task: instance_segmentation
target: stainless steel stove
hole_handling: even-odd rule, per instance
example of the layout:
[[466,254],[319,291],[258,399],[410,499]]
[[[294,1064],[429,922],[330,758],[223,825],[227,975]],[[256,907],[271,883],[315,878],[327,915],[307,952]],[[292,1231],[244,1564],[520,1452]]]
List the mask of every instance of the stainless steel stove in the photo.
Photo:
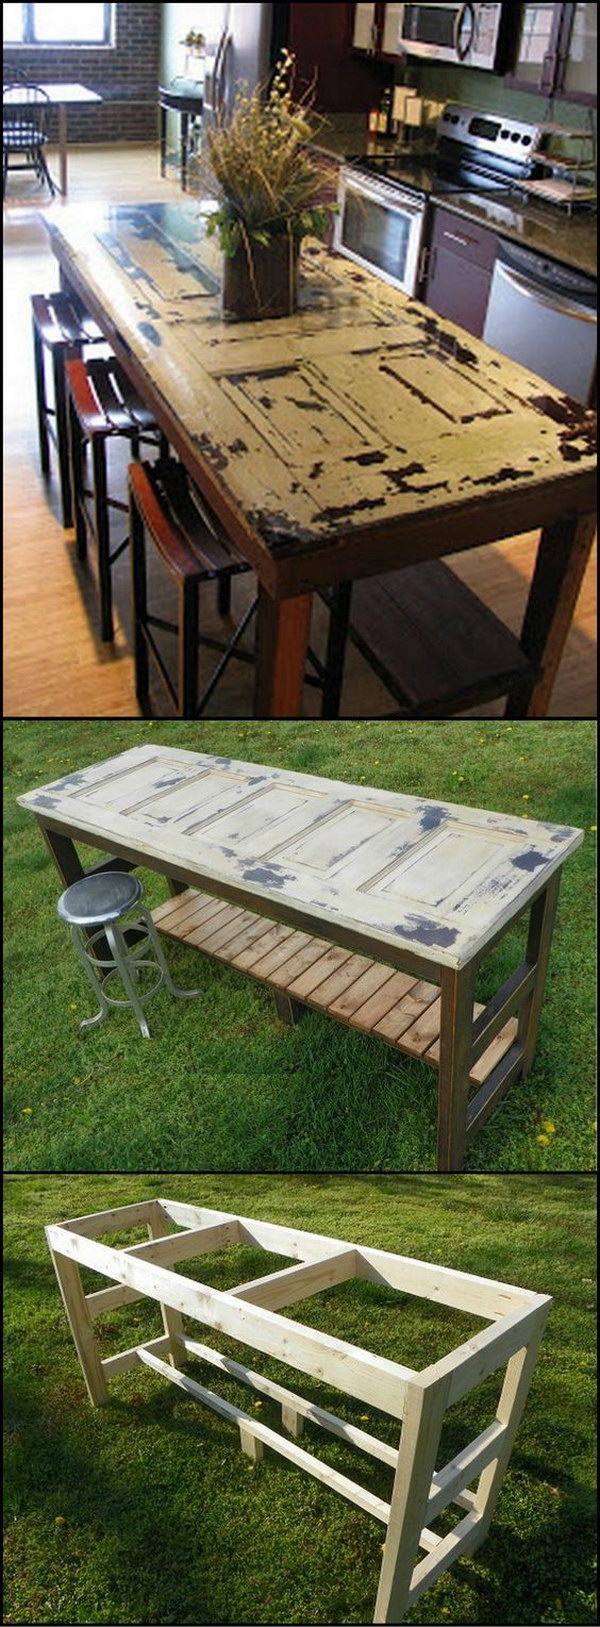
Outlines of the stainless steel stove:
[[541,138],[541,126],[493,114],[479,112],[457,104],[448,104],[438,121],[435,163],[437,174],[455,188],[485,191],[505,189],[508,185],[531,179],[542,172],[542,167],[536,165],[535,153]]

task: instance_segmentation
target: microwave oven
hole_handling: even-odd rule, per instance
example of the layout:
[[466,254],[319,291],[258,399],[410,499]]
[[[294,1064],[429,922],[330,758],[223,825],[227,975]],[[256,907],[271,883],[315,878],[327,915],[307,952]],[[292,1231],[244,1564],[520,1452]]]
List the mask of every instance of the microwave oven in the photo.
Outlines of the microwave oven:
[[404,4],[401,8],[398,45],[400,50],[429,60],[451,62],[481,69],[493,70],[497,65],[503,6],[499,4],[430,3],[426,4]]

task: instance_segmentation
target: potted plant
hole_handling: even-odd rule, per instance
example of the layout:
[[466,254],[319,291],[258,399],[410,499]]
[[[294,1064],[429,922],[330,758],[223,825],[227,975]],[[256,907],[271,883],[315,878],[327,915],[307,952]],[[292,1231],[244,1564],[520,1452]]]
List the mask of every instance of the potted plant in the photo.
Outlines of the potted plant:
[[269,87],[259,85],[251,94],[240,84],[230,116],[219,114],[207,137],[208,161],[218,187],[219,207],[209,216],[208,234],[217,233],[223,254],[223,309],[227,313],[251,320],[290,314],[297,305],[299,248],[302,238],[308,234],[323,236],[329,225],[332,207],[317,154],[310,152],[308,144],[320,126],[313,116],[311,96],[295,101],[293,89],[294,57],[285,50],[279,58]]

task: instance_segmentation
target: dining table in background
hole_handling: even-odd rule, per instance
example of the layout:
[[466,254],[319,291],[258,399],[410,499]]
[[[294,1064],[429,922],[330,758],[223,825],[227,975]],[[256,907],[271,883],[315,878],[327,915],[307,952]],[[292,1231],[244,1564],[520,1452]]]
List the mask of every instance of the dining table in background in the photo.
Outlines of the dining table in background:
[[67,161],[68,139],[68,128],[67,109],[69,105],[81,105],[101,102],[103,98],[99,93],[77,82],[39,82],[38,88],[42,90],[50,103],[57,106],[58,112],[59,191],[66,198],[68,187],[68,166]]
[[64,283],[79,294],[191,476],[259,577],[254,711],[260,717],[300,716],[313,593],[536,530],[540,537],[520,638],[528,670],[506,706],[512,716],[545,716],[596,528],[596,415],[528,371],[310,238],[301,246],[299,310],[291,317],[248,322],[225,320],[221,307],[221,258],[214,239],[206,237],[208,205],[191,199],[159,204],[73,206],[46,222]]

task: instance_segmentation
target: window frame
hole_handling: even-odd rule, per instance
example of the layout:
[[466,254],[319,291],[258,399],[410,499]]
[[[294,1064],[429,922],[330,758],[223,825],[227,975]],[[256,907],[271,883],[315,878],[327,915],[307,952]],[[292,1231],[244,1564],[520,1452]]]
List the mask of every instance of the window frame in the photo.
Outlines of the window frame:
[[35,5],[27,0],[21,5],[22,21],[22,37],[17,40],[5,40],[5,49],[14,49],[22,47],[34,47],[38,49],[58,49],[71,47],[79,50],[94,49],[101,49],[112,46],[113,41],[113,15],[114,7],[110,0],[103,0],[103,38],[80,40],[75,40],[68,37],[64,39],[54,38],[50,39],[38,38],[35,33]]

